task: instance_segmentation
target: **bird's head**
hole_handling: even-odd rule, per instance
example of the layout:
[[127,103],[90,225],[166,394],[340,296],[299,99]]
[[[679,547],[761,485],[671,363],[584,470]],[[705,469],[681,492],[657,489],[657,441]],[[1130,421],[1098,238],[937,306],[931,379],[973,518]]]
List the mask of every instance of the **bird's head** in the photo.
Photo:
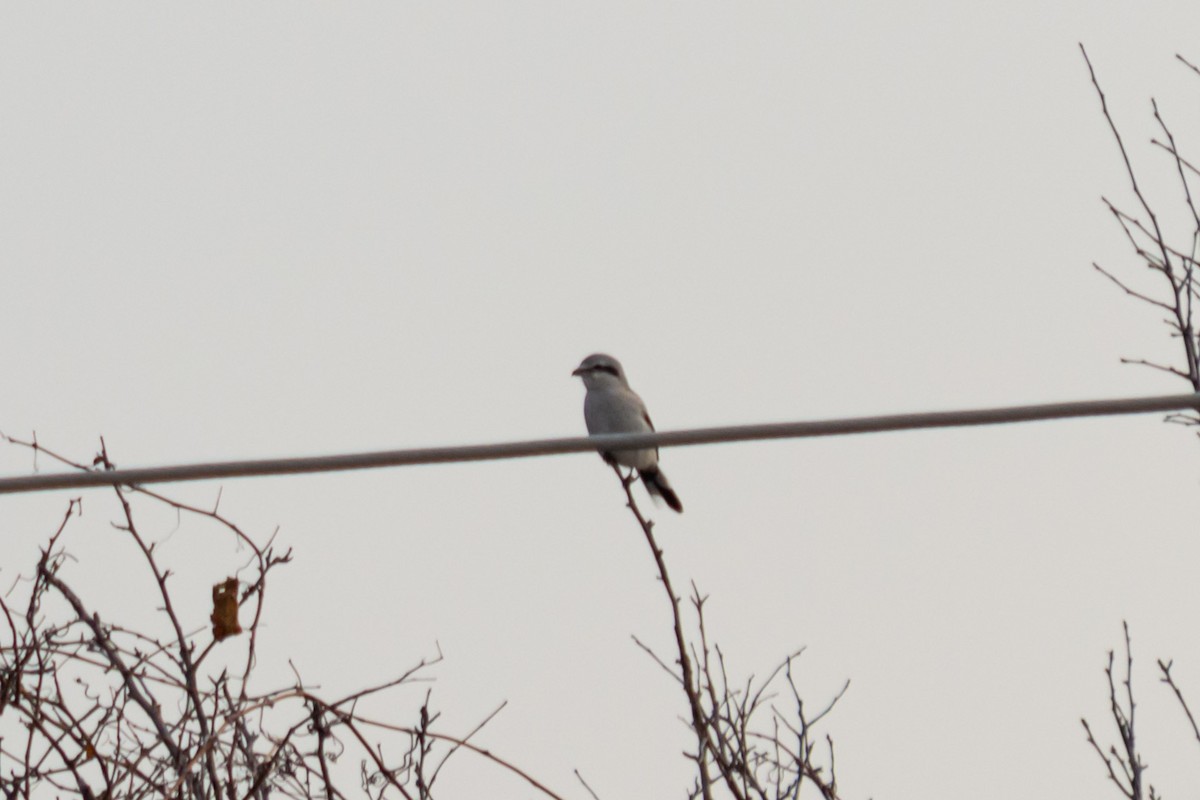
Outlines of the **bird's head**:
[[600,353],[588,355],[571,374],[582,379],[586,388],[591,389],[601,389],[616,386],[628,386],[621,363],[611,356]]

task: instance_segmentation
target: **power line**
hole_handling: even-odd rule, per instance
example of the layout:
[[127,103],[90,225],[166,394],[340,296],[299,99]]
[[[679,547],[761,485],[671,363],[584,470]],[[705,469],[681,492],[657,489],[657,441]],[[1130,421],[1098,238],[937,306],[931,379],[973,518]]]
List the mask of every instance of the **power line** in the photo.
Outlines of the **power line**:
[[114,485],[129,485],[257,476],[327,472],[427,464],[493,460],[658,446],[663,447],[788,438],[805,438],[892,431],[1000,424],[1055,419],[1189,410],[1200,411],[1200,393],[1164,396],[1067,402],[1038,405],[718,427],[652,433],[618,434],[473,445],[420,448],[320,456],[203,463],[97,471],[39,474],[0,479],[0,494],[5,494]]

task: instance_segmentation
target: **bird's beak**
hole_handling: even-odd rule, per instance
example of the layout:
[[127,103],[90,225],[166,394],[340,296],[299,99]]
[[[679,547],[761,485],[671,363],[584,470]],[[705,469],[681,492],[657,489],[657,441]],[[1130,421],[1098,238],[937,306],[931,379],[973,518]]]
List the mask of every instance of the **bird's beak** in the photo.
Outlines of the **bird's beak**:
[[572,371],[571,376],[581,376],[584,371],[582,367],[579,367]]

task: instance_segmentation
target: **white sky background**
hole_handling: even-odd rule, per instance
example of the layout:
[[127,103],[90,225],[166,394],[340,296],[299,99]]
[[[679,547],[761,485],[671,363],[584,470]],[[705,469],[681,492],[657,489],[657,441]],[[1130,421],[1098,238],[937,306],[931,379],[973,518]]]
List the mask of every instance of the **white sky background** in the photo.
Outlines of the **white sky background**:
[[[1118,363],[1118,357],[1176,358],[1158,313],[1123,296],[1089,267],[1093,259],[1138,281],[1146,278],[1100,202],[1102,193],[1132,208],[1126,179],[1076,44],[1085,41],[1147,185],[1174,222],[1183,208],[1168,161],[1150,148],[1150,95],[1157,96],[1183,148],[1200,155],[1200,81],[1172,57],[1199,59],[1200,4],[1004,3],[591,4],[259,5],[7,5],[0,13],[0,266],[2,272],[0,428],[89,460],[101,433],[119,466],[579,435],[583,390],[569,370],[596,349],[618,355],[661,429],[1185,391],[1185,383]],[[847,798],[1117,796],[1082,737],[1080,715],[1110,736],[1103,665],[1126,617],[1134,634],[1140,730],[1153,783],[1168,796],[1188,796],[1200,780],[1200,755],[1152,660],[1167,657],[1200,705],[1196,526],[1200,442],[1154,417],[664,450],[663,462],[688,511],[655,515],[674,577],[710,592],[710,626],[739,675],[767,673],[790,649],[807,644],[800,682],[813,705],[853,681],[829,722]],[[600,459],[585,456],[225,482],[221,510],[263,539],[275,526],[297,557],[270,585],[260,662],[261,690],[290,681],[287,658],[331,695],[388,677],[443,647],[434,697],[447,732],[463,733],[504,698],[510,705],[479,740],[565,794],[584,795],[570,771],[578,767],[604,800],[682,796],[688,777],[682,695],[629,639],[632,632],[670,654],[669,617],[644,543]],[[149,616],[150,587],[129,543],[107,525],[118,512],[108,492],[91,491],[66,544],[80,559],[66,574],[108,618]],[[214,528],[188,521],[163,546],[192,625],[206,625],[209,587],[245,561]],[[30,569],[71,494],[3,498],[0,583]],[[447,796],[530,797],[528,787],[464,757],[444,778]],[[28,452],[0,447],[3,474],[29,472]],[[218,483],[173,487],[175,497],[211,504]],[[419,688],[383,710],[407,720]],[[166,536],[175,519],[145,512],[153,533]]]

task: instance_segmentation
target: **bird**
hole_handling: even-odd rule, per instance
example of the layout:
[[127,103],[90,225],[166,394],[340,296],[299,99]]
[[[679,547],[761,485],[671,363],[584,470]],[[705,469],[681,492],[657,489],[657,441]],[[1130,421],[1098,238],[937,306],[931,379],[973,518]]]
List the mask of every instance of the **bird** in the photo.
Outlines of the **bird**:
[[[630,387],[621,364],[616,358],[601,352],[587,356],[571,374],[581,378],[587,391],[584,402],[584,417],[589,434],[638,433],[651,432],[655,430],[642,399]],[[658,448],[601,452],[602,458],[612,466],[621,465],[636,470],[651,497],[661,497],[677,514],[683,511],[682,503],[658,465]]]

